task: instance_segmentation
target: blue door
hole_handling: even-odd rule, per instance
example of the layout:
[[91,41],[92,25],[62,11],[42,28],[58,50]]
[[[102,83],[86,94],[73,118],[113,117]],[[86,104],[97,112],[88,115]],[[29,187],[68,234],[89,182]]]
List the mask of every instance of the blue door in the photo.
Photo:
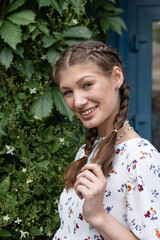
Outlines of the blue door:
[[160,149],[160,1],[154,0],[137,0],[133,1],[127,1],[128,7],[128,56],[127,60],[128,78],[129,86],[130,84],[132,90],[131,94],[130,111],[130,118],[134,121],[134,126],[138,133],[143,137],[149,140],[154,144],[159,151]]

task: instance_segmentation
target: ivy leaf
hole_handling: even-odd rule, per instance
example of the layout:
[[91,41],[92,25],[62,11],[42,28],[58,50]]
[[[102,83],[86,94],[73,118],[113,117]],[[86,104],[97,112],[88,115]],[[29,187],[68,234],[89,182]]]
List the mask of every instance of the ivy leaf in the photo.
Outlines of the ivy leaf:
[[36,21],[34,21],[35,19],[35,15],[36,15],[33,11],[29,10],[23,10],[12,14],[7,17],[7,19],[14,23],[18,25],[27,25]]
[[52,6],[60,15],[62,18],[62,10],[59,4],[56,0],[51,0],[51,4]]
[[92,37],[92,33],[90,29],[85,26],[76,26],[78,27],[73,27],[68,29],[68,30],[63,33],[63,36],[66,37],[73,38],[71,37],[76,38],[81,38],[88,39]]
[[37,0],[38,2],[39,8],[43,7],[47,7],[51,5],[51,1],[49,0],[45,1],[47,0]]
[[60,91],[58,87],[54,87],[52,91],[53,91],[53,95],[54,103],[56,107],[57,111],[58,111],[63,115],[67,116],[71,122],[73,115],[74,117],[74,115],[70,109],[68,107],[65,101],[63,96]]
[[5,14],[9,14],[7,13],[11,12],[15,10],[24,4],[25,0],[17,0],[17,1],[10,3],[9,4],[5,10]]
[[44,235],[40,230],[40,229],[33,227],[32,226],[29,230],[30,235],[33,236],[43,236]]
[[49,63],[53,66],[54,66],[56,62],[59,58],[60,57],[60,53],[59,52],[54,49],[56,48],[49,48],[49,51],[47,53],[47,59]]
[[0,33],[3,40],[4,38],[4,42],[8,43],[11,48],[16,49],[16,45],[21,42],[22,32],[21,28],[18,26],[14,24],[9,21],[5,20],[7,21],[4,21],[0,30]]
[[0,53],[0,59],[1,63],[5,66],[6,70],[8,69],[13,59],[13,54],[11,50],[9,48],[5,47],[5,49],[4,47]]
[[53,107],[53,103],[52,92],[50,90],[46,90],[32,105],[31,110],[32,114],[34,114],[34,116],[40,119],[41,119],[49,115],[50,114]]
[[26,76],[30,79],[32,76],[35,70],[34,71],[34,67],[30,62],[29,58],[26,56],[23,58],[22,58],[18,56],[16,58],[17,65],[17,69],[20,71]]
[[47,38],[47,36],[44,36],[42,39],[43,45],[46,49],[47,48],[53,45],[57,40],[57,38],[56,40],[54,36],[50,34]]
[[10,232],[4,229],[0,229],[0,237],[11,237],[12,236]]

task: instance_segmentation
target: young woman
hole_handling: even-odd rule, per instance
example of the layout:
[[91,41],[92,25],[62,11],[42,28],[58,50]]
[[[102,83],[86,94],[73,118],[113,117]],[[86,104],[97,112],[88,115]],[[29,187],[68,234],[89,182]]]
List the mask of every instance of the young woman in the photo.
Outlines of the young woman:
[[61,194],[59,206],[59,212],[61,220],[61,224],[59,229],[53,239],[56,240],[62,240],[66,239],[71,240],[133,240],[137,239],[154,240],[160,238],[160,155],[156,149],[146,140],[140,137],[129,124],[126,118],[128,108],[129,94],[129,88],[124,79],[124,69],[119,55],[110,47],[102,43],[95,41],[89,41],[74,45],[67,49],[55,65],[54,76],[58,83],[62,93],[68,106],[81,121],[88,130],[85,145],[81,147],[77,154],[76,158],[67,168],[65,172],[65,179],[66,187]]

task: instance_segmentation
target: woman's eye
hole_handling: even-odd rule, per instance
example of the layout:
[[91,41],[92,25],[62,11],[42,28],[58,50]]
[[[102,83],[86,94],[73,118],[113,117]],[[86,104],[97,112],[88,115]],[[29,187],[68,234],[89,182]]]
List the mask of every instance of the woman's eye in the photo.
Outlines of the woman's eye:
[[84,88],[88,88],[93,85],[91,84],[93,83],[86,83],[85,85],[84,83]]
[[65,96],[66,96],[72,93],[72,91],[67,91],[62,94]]

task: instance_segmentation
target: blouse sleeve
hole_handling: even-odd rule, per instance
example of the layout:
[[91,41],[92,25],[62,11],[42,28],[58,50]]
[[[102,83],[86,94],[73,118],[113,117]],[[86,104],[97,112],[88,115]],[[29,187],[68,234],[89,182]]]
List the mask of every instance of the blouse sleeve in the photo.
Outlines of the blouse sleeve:
[[128,223],[132,232],[141,240],[155,240],[160,238],[160,155],[156,149],[152,146],[147,146],[143,147],[137,152],[133,156],[132,161],[128,170],[130,175],[128,184],[127,199],[126,198],[127,209]]

